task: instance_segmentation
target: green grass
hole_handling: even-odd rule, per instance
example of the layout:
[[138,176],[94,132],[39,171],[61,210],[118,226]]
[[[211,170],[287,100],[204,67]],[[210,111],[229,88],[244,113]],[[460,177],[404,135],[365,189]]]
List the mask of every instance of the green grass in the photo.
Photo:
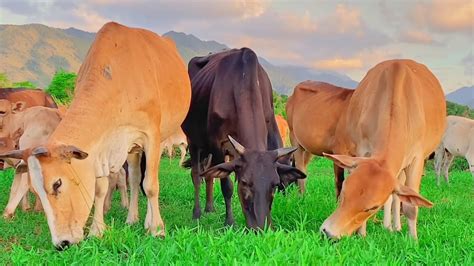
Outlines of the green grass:
[[[333,243],[321,238],[318,230],[322,222],[336,207],[331,163],[324,159],[315,160],[310,164],[307,194],[301,198],[294,188],[285,196],[277,193],[273,207],[274,229],[258,234],[243,231],[244,220],[235,192],[233,202],[237,225],[233,228],[223,227],[224,206],[219,183],[215,187],[216,213],[205,213],[199,222],[191,220],[193,201],[193,189],[189,171],[179,168],[176,160],[163,159],[161,166],[161,210],[166,226],[167,235],[165,239],[156,239],[146,235],[143,226],[145,210],[145,198],[141,196],[140,209],[141,223],[130,227],[125,224],[126,212],[119,206],[118,193],[116,193],[113,206],[106,218],[109,228],[102,239],[91,238],[63,252],[57,252],[52,245],[44,214],[18,211],[16,217],[11,221],[0,220],[0,264],[109,264],[124,263],[147,264],[153,263],[166,264],[284,264],[321,264],[325,265],[340,264],[453,264],[474,265],[474,185],[470,172],[452,172],[450,185],[436,186],[433,172],[429,170],[423,180],[421,193],[436,204],[432,209],[421,209],[418,228],[419,242],[414,241],[408,236],[405,220],[402,232],[393,234],[385,230],[380,223],[369,222],[367,238],[355,236]],[[0,206],[4,207],[8,199],[11,176],[3,173],[0,177]],[[204,200],[204,188],[201,195]]]

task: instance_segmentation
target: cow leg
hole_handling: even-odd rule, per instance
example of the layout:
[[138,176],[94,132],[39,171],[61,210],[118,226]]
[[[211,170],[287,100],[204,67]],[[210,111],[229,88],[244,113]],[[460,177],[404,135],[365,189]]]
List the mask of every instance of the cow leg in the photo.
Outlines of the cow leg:
[[108,185],[108,189],[104,200],[104,213],[106,213],[110,210],[112,201],[112,195],[116,187],[117,182],[117,178],[116,173],[110,173],[110,174],[108,177],[109,181]]
[[390,231],[392,231],[391,217],[392,213],[392,207],[393,195],[390,195],[384,204],[384,215],[383,224],[386,229]]
[[[397,194],[393,194],[392,209],[393,219],[392,230],[396,231],[400,231],[401,229],[401,210],[400,199]],[[399,183],[405,185],[406,181],[406,177],[405,170],[403,170],[399,175],[398,179]]]
[[31,209],[30,201],[29,197],[29,193],[25,193],[21,201],[22,210],[25,211],[27,211]]
[[207,178],[205,179],[206,183],[206,201],[205,212],[213,212],[215,211],[214,204],[214,199],[213,195],[214,191],[214,178],[210,177],[212,178]]
[[109,187],[108,185],[109,181],[108,177],[100,177],[96,179],[96,184],[94,204],[94,210],[93,221],[89,232],[89,236],[101,237],[106,227],[104,220],[104,203],[107,192]]
[[128,194],[127,190],[126,177],[126,173],[124,169],[122,168],[121,168],[118,174],[117,184],[119,191],[121,195],[121,206],[126,209],[129,207]]
[[145,229],[153,236],[165,236],[165,230],[164,223],[161,216],[159,204],[159,171],[160,155],[155,151],[156,147],[160,145],[159,139],[159,134],[152,134],[148,142],[145,146],[146,162],[146,168],[145,177],[143,181],[143,187],[148,200],[147,204],[148,208],[145,221]]
[[[297,168],[306,174],[307,172],[307,165],[310,160],[312,156],[311,154],[307,152],[306,152],[300,145],[294,154],[295,164],[296,168]],[[303,178],[305,179],[298,179],[297,182],[299,189],[300,193],[303,195],[306,189],[306,184],[307,178]]]
[[454,159],[454,155],[448,151],[446,149],[445,153],[445,157],[443,169],[444,171],[444,176],[446,183],[450,184],[449,183],[449,169]]
[[16,176],[19,176],[19,183],[17,184],[17,188],[11,196],[9,201],[4,211],[3,216],[6,220],[12,218],[17,207],[20,202],[28,193],[29,188],[28,183],[28,175],[27,173],[23,173],[21,174],[16,174]]
[[183,163],[186,155],[186,146],[184,144],[180,144],[179,146],[180,152],[180,157],[179,166],[182,166]]
[[338,200],[342,189],[342,185],[344,180],[344,168],[342,168],[334,164],[333,166],[334,170],[335,180],[335,185],[336,199]]
[[139,221],[138,205],[138,199],[140,191],[141,171],[140,167],[141,153],[133,153],[128,155],[127,159],[129,176],[130,195],[129,212],[128,210],[127,224],[133,224]]
[[[420,189],[420,184],[424,166],[424,159],[421,157],[417,158],[416,159],[407,167],[405,172],[406,176],[406,185],[418,193]],[[407,218],[408,222],[408,226],[410,231],[410,235],[415,239],[417,239],[417,222],[418,208],[417,206],[413,206],[409,204],[403,203],[403,212]]]
[[40,199],[38,195],[35,193],[34,192],[35,198],[35,202],[34,211],[39,212],[43,211],[44,210]]
[[194,202],[195,204],[193,210],[193,219],[198,219],[201,217],[200,198],[200,192],[201,178],[199,174],[198,164],[194,163],[193,162],[191,173],[193,183],[194,187]]
[[221,188],[223,196],[224,196],[226,208],[226,212],[225,225],[234,225],[234,221],[231,203],[233,192],[233,185],[231,180],[229,176],[226,177],[222,178],[221,179]]
[[437,180],[437,184],[439,187],[440,183],[440,179],[441,173],[443,166],[445,154],[444,153],[445,150],[442,144],[441,143],[435,152],[434,164]]
[[364,221],[361,226],[357,231],[357,232],[360,236],[365,237],[367,234],[366,228],[367,226],[367,221]]

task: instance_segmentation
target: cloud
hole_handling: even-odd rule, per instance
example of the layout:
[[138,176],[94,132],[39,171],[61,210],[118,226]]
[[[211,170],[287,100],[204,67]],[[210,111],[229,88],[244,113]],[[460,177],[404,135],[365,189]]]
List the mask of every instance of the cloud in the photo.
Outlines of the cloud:
[[417,26],[431,29],[432,31],[444,33],[462,32],[472,34],[474,22],[474,1],[470,0],[452,0],[448,1],[444,0],[435,0],[432,2],[427,3],[425,2],[416,4],[410,14],[410,19],[415,22]]
[[399,36],[400,41],[409,43],[426,44],[431,44],[434,42],[432,37],[429,33],[422,31],[413,30],[409,30],[400,34],[400,38]]
[[317,69],[330,70],[342,70],[355,69],[359,69],[363,67],[363,64],[360,58],[333,58],[335,59],[331,59],[319,60],[315,62],[314,61],[313,67]]

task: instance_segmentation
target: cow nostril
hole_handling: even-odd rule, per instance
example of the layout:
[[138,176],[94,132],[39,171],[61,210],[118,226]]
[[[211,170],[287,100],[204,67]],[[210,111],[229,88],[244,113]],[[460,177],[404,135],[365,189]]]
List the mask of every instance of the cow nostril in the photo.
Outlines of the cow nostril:
[[71,244],[70,241],[66,240],[62,240],[60,244],[56,246],[56,249],[60,251],[62,251],[68,248],[70,245]]

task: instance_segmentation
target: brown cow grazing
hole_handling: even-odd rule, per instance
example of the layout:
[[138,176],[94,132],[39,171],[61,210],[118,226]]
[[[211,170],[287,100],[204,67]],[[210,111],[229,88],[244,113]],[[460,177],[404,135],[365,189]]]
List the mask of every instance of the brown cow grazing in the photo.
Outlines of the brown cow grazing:
[[[251,228],[263,228],[271,223],[271,207],[276,187],[305,176],[302,172],[277,161],[286,159],[295,150],[291,148],[283,148],[274,116],[271,83],[266,73],[259,63],[257,56],[251,49],[241,48],[201,57],[196,57],[191,60],[188,67],[192,85],[192,96],[191,107],[182,127],[189,140],[189,148],[191,157],[192,175],[195,191],[195,205],[193,211],[193,218],[200,218],[201,214],[199,195],[201,176],[206,177],[206,211],[213,211],[213,178],[220,178],[226,206],[226,215],[225,224],[234,224],[231,203],[233,185],[228,174],[235,172],[239,197],[247,225]],[[200,164],[209,164],[213,166],[202,172]]]
[[387,202],[385,212],[391,214],[391,198],[393,193],[395,211],[394,218],[395,230],[400,230],[399,200],[403,201],[403,212],[407,218],[411,236],[417,238],[416,224],[419,206],[431,207],[432,203],[419,195],[420,184],[425,159],[438,145],[443,134],[446,122],[446,104],[443,91],[436,77],[423,65],[410,60],[391,60],[380,63],[370,70],[361,82],[351,98],[348,107],[341,117],[336,129],[335,155],[324,154],[342,168],[350,169],[351,173],[344,182],[341,192],[339,205],[332,215],[326,219],[321,227],[321,231],[330,238],[339,238],[345,235],[350,235],[360,227],[360,234],[365,235],[365,226],[367,219],[373,215]]
[[127,223],[138,222],[138,196],[140,180],[139,161],[136,155],[139,150],[146,154],[146,170],[143,185],[148,201],[145,228],[154,236],[163,236],[165,232],[159,206],[159,184],[157,176],[160,158],[159,149],[160,142],[178,129],[185,117],[189,107],[191,89],[185,66],[173,42],[147,30],[126,27],[116,23],[106,23],[98,33],[79,71],[74,98],[66,116],[60,123],[49,139],[46,145],[21,152],[22,157],[28,160],[28,165],[33,187],[41,199],[51,233],[53,244],[60,250],[83,239],[83,230],[94,203],[95,206],[93,220],[89,234],[95,236],[101,236],[105,228],[103,215],[104,201],[108,187],[108,174],[119,171],[130,152],[129,160],[131,199]]
[[[313,155],[321,156],[325,153],[334,153],[336,127],[341,116],[345,111],[348,105],[354,90],[338,87],[331,84],[315,81],[304,81],[297,85],[294,90],[293,95],[289,97],[286,108],[290,133],[291,144],[299,149],[294,154],[295,164],[297,168],[306,173],[308,164]],[[336,194],[338,198],[344,177],[344,170],[335,166]],[[307,179],[302,179],[297,181],[301,192],[304,193]]]
[[275,118],[280,135],[282,140],[283,146],[285,146],[288,144],[288,140],[289,128],[288,124],[284,117],[280,115],[275,115]]

